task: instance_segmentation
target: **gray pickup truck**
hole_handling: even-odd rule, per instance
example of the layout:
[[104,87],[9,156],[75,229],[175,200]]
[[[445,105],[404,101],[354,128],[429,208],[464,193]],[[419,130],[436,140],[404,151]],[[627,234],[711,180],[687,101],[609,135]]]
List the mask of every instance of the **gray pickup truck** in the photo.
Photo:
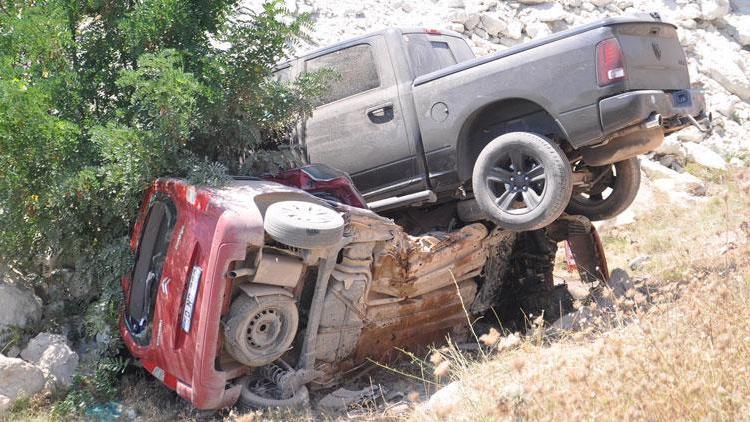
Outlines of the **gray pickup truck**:
[[488,219],[509,230],[528,230],[545,226],[565,212],[599,220],[616,216],[634,200],[641,179],[637,155],[656,149],[666,134],[693,124],[704,130],[710,125],[702,93],[691,90],[686,59],[674,26],[654,15],[610,18],[564,31],[477,59],[466,41],[455,32],[420,29],[388,29],[333,45],[277,65],[276,77],[285,81],[305,72],[331,68],[338,76],[308,119],[298,125],[295,145],[310,162],[326,164],[348,172],[374,211],[382,211],[440,204],[455,204],[458,216],[465,221]]

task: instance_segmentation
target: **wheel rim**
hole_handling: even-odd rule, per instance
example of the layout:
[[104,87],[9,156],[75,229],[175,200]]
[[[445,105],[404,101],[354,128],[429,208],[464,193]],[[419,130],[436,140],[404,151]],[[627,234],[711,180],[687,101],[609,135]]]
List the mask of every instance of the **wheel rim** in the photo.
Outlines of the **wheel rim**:
[[248,322],[245,331],[246,342],[249,348],[255,352],[264,355],[267,353],[277,353],[279,347],[283,346],[284,341],[288,329],[288,325],[284,317],[280,311],[274,308],[267,308],[256,312]]
[[498,158],[488,171],[486,177],[488,189],[492,194],[494,204],[502,211],[511,214],[517,215],[529,213],[539,206],[546,192],[546,172],[543,164],[539,159],[520,150],[512,150]]
[[[614,193],[618,181],[616,168],[614,164],[611,165],[598,167],[588,167],[593,174],[593,183],[587,189],[575,193],[574,196],[578,202],[585,203],[592,206],[604,203]],[[579,171],[584,169],[588,166],[582,165],[578,165],[575,170]]]
[[277,210],[288,218],[304,224],[328,224],[334,221],[338,215],[325,208],[315,204],[307,204],[300,202],[295,202],[289,201],[278,208],[280,209]]

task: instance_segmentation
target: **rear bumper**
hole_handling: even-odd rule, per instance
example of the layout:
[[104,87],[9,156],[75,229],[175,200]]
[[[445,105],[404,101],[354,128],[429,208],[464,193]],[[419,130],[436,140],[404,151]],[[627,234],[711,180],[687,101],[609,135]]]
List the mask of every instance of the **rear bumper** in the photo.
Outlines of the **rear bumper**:
[[642,123],[651,116],[656,114],[660,115],[664,123],[665,130],[670,131],[675,130],[690,124],[689,117],[693,117],[697,120],[704,120],[706,116],[705,98],[702,92],[695,90],[685,90],[673,92],[667,92],[656,90],[641,90],[628,92],[601,100],[599,106],[601,124],[605,136],[627,127]]

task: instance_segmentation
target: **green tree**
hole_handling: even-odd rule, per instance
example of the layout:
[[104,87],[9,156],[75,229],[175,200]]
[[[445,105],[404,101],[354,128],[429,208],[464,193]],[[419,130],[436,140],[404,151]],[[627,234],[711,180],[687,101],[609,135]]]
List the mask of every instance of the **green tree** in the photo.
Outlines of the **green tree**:
[[78,307],[88,312],[87,324],[96,331],[114,322],[120,278],[129,262],[126,239],[144,190],[154,178],[169,175],[187,177],[199,183],[220,183],[229,172],[237,175],[272,169],[291,160],[281,149],[291,124],[311,111],[313,99],[326,87],[326,73],[310,74],[288,84],[272,79],[273,66],[288,55],[310,26],[309,15],[291,16],[277,0],[269,0],[258,13],[238,14],[238,0],[1,0],[0,5],[0,253],[0,257],[37,280],[60,266],[75,269],[74,277],[91,284],[91,295]]

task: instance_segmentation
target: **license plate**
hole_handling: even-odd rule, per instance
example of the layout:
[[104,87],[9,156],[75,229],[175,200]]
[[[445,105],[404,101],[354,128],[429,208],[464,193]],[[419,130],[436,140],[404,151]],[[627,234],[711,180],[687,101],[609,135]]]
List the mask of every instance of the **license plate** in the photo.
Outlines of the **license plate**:
[[202,272],[201,268],[197,266],[193,268],[189,282],[185,305],[182,317],[181,328],[186,332],[190,332],[192,316],[194,309],[197,293]]
[[675,106],[680,107],[687,107],[691,106],[691,96],[689,91],[677,91],[672,94],[673,98],[673,102]]

